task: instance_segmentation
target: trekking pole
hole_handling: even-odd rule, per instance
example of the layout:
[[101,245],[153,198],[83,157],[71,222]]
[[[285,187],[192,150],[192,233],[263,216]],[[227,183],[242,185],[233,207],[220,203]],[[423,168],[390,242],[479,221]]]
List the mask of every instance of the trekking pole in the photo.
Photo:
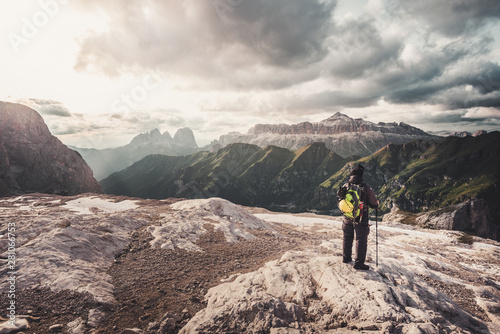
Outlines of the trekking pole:
[[376,208],[376,265],[378,268],[378,208]]

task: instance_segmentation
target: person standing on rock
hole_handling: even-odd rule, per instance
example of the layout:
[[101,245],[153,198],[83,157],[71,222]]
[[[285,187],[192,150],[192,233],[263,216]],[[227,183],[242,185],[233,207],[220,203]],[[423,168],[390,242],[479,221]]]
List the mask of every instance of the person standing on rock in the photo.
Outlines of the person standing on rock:
[[365,262],[367,251],[367,241],[370,230],[368,223],[368,217],[369,207],[376,209],[379,205],[379,203],[372,188],[363,180],[363,174],[364,168],[362,165],[358,165],[351,171],[349,180],[346,184],[348,187],[354,185],[359,187],[361,193],[360,197],[360,213],[356,218],[352,219],[344,216],[343,223],[343,263],[348,263],[352,262],[352,248],[354,237],[356,237],[356,257],[354,265],[354,269],[364,270],[368,270],[369,266],[365,264]]

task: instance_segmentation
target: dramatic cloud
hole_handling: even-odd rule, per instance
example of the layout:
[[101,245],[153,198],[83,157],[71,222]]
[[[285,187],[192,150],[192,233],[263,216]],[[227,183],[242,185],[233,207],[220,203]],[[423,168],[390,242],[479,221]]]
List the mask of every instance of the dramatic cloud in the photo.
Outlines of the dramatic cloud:
[[[46,12],[39,3],[32,3],[27,12],[18,4],[18,18],[8,20],[12,15],[2,15],[27,42],[21,47],[26,52],[0,63],[4,75],[5,96],[24,97],[25,103],[40,112],[53,132],[71,143],[78,144],[78,137],[83,138],[83,146],[122,146],[140,132],[148,132],[155,128],[172,133],[185,125],[195,131],[196,137],[208,141],[230,131],[245,131],[256,123],[295,123],[301,121],[319,121],[338,111],[373,121],[404,122],[431,130],[450,129],[474,131],[483,125],[487,131],[499,126],[500,100],[500,2],[485,0],[424,0],[420,1],[400,0],[211,0],[159,1],[155,0],[125,1],[73,0],[62,6],[45,26],[32,20]],[[51,78],[42,86],[30,77]],[[51,98],[55,100],[28,99],[33,96]]]
[[404,45],[400,36],[388,34],[384,35],[373,16],[363,16],[357,20],[351,19],[336,27],[330,38],[330,57],[325,63],[328,70],[333,77],[345,79],[354,79],[366,76],[370,76],[373,72],[382,72],[389,67],[396,64]]
[[[117,0],[104,2],[80,2],[85,7],[104,9],[110,20],[109,28],[105,31],[89,33],[81,42],[81,48],[76,66],[80,70],[98,70],[112,75],[140,69],[153,69],[175,75],[174,80],[187,82],[183,87],[190,89],[240,91],[268,90],[277,92],[271,104],[291,111],[359,107],[370,107],[382,99],[395,104],[421,103],[442,104],[454,109],[479,106],[498,107],[496,96],[484,94],[496,92],[498,64],[481,58],[488,53],[494,40],[486,34],[476,33],[500,16],[500,5],[493,1],[415,1],[371,0],[364,14],[333,20],[338,1],[272,1],[218,0],[202,2],[191,0],[182,2],[170,1],[144,1],[124,4]],[[228,104],[214,105],[200,104],[203,110],[235,110]],[[328,82],[331,87],[316,87],[312,90],[299,87],[315,81]],[[469,67],[471,63],[475,68],[467,75],[455,73],[465,65]],[[283,96],[295,95],[299,94],[285,103],[276,102]],[[247,99],[247,110],[260,103]],[[240,100],[236,109],[245,110]]]
[[[169,73],[178,74],[215,81],[212,85],[250,86],[269,80],[279,87],[281,80],[290,80],[291,73],[317,62],[327,55],[325,42],[329,35],[335,1],[328,2],[317,0],[305,2],[300,0],[206,1],[143,1],[124,4],[117,0],[113,0],[101,5],[106,8],[110,19],[109,32],[90,32],[81,42],[81,49],[76,66],[79,69],[97,69],[113,75],[135,68],[158,68]],[[279,76],[274,79],[270,72]],[[89,6],[98,6],[93,2]]]
[[[454,37],[474,33],[492,21],[497,20],[500,16],[500,2],[495,0],[442,0],[438,1],[432,0],[423,0],[419,1],[407,0],[400,0],[400,6],[398,14],[404,13],[408,16],[419,18],[428,25],[428,29],[432,31],[437,31],[445,35]],[[390,0],[389,3],[394,2]]]
[[398,90],[393,91],[387,96],[387,100],[395,103],[405,103],[424,102],[446,106],[451,109],[457,109],[477,107],[500,107],[500,66],[490,62],[488,63],[470,64],[466,70],[450,71],[434,80],[418,82],[417,84],[409,84]]
[[499,124],[500,122],[500,112],[498,109],[490,108],[475,108],[473,109],[468,111],[463,117],[463,118],[468,119],[480,120],[489,119],[495,119],[495,124]]
[[72,116],[69,110],[60,102],[51,100],[37,99],[32,98],[32,99],[20,101],[20,102],[25,104],[36,110],[43,115],[63,117],[70,117]]
[[325,91],[317,93],[311,94],[305,96],[280,96],[272,100],[272,107],[281,110],[285,109],[293,113],[302,113],[306,112],[311,113],[317,113],[321,111],[329,110],[332,114],[339,109],[350,108],[358,108],[370,106],[376,103],[379,98],[378,96],[370,96],[364,93],[340,91]]

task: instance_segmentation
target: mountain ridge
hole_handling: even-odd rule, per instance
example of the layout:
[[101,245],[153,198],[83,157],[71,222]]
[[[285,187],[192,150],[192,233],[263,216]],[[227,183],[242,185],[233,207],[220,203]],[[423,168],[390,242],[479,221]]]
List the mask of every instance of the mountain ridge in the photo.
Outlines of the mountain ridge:
[[[494,239],[500,239],[500,132],[493,132],[474,137],[447,137],[437,141],[415,141],[402,145],[390,144],[372,155],[350,162],[327,180],[318,188],[315,195],[316,205],[325,207],[326,203],[320,204],[322,197],[329,193],[329,189],[335,189],[346,180],[352,167],[361,162],[365,167],[365,179],[377,192],[381,205],[381,212],[386,213],[392,210],[400,210],[414,214],[425,212],[439,214],[458,210],[457,204],[468,203],[471,210],[464,215],[448,218],[453,219],[462,219],[461,223],[451,222],[445,224],[458,226],[463,230]],[[422,225],[429,221],[423,218]],[[430,228],[433,224],[427,224]]]
[[354,119],[339,112],[320,122],[304,122],[290,125],[286,124],[258,124],[249,129],[246,134],[235,132],[220,136],[219,140],[210,144],[209,148],[219,145],[222,147],[235,142],[254,144],[263,147],[274,145],[292,150],[296,150],[314,142],[325,142],[327,148],[344,157],[355,155],[365,156],[371,154],[390,143],[405,143],[415,139],[436,139],[440,137],[429,134],[420,129],[404,123],[386,123],[380,122],[376,124],[359,118]]
[[361,162],[365,167],[365,179],[375,191],[381,203],[380,213],[384,214],[397,209],[416,214],[437,210],[472,201],[468,208],[477,213],[457,216],[453,219],[465,219],[465,223],[446,223],[494,239],[500,238],[500,208],[498,204],[500,175],[500,132],[493,132],[475,137],[449,137],[437,140],[415,140],[405,144],[390,144],[367,157],[343,158],[327,148],[324,143],[314,143],[295,151],[273,146],[262,148],[252,144],[231,144],[216,152],[202,152],[186,157],[149,156],[123,171],[117,172],[101,182],[105,192],[110,194],[154,198],[180,197],[189,198],[222,197],[241,205],[259,206],[278,211],[301,212],[308,211],[339,214],[336,204],[336,189],[346,181],[353,166]]
[[414,134],[430,136],[422,130],[405,123],[401,122],[399,124],[394,122],[390,123],[380,122],[376,124],[372,122],[363,120],[362,118],[353,119],[347,115],[338,112],[326,119],[318,122],[303,122],[296,124],[289,125],[285,124],[258,124],[248,130],[247,134],[271,133],[288,134],[339,134],[349,132],[358,132],[379,131],[385,133],[393,133]]
[[[312,195],[307,189],[320,184],[330,175],[345,164],[346,160],[328,149],[323,143],[314,143],[296,152],[274,146],[262,148],[252,144],[233,143],[215,152],[199,152],[190,156],[172,157],[157,155],[148,156],[124,170],[113,174],[100,182],[107,193],[152,198],[181,197],[193,198],[219,196],[232,200],[239,204],[269,206],[275,207],[288,206],[299,198]],[[305,192],[295,192],[297,183],[305,187]]]
[[177,130],[173,137],[166,131],[162,134],[159,129],[154,129],[149,132],[139,134],[133,138],[129,144],[119,147],[100,150],[96,149],[87,149],[74,147],[75,150],[79,152],[91,167],[98,180],[102,179],[117,171],[122,170],[148,155],[153,154],[178,155],[186,155],[194,153],[199,150],[195,137],[191,129],[187,128],[182,128]]
[[304,122],[290,125],[284,124],[258,124],[250,128],[246,134],[235,132],[220,136],[219,140],[215,140],[210,144],[201,148],[197,145],[193,132],[188,128],[179,129],[173,137],[167,132],[162,134],[158,129],[136,135],[129,144],[113,149],[95,150],[74,147],[84,158],[92,168],[98,180],[102,180],[114,172],[120,171],[149,154],[186,155],[194,153],[201,150],[214,151],[233,143],[244,143],[253,144],[263,148],[269,146],[277,146],[295,151],[314,142],[324,142],[328,148],[343,157],[347,157],[355,155],[362,156],[370,155],[380,148],[390,143],[405,143],[415,139],[435,139],[439,137],[428,134],[424,131],[404,123],[373,123],[360,118],[354,119],[339,112],[320,122]]

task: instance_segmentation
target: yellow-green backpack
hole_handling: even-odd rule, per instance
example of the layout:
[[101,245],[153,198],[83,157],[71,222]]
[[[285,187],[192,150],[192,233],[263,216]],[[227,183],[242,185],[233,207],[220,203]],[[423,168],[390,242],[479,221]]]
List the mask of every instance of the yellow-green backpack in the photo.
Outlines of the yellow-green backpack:
[[356,220],[357,217],[362,216],[364,196],[364,185],[358,185],[349,182],[339,187],[337,194],[337,199],[338,207],[345,217],[352,220]]

